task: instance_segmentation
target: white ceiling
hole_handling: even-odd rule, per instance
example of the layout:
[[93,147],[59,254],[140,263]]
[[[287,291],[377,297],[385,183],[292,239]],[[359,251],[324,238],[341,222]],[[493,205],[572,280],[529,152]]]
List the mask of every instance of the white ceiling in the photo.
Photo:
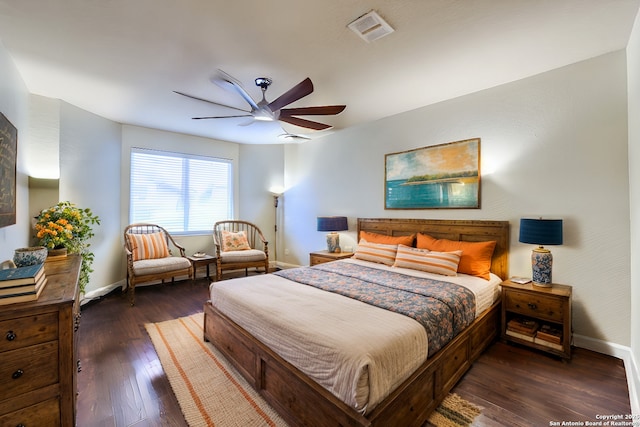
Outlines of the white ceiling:
[[[260,89],[253,84],[255,77],[266,76],[274,78],[266,99],[272,100],[308,76],[314,82],[315,92],[289,106],[347,104],[346,110],[338,116],[320,116],[307,118],[334,125],[333,130],[316,132],[285,124],[286,131],[316,138],[325,134],[515,80],[626,47],[640,0],[268,0],[0,0],[0,41],[11,54],[30,92],[61,100],[117,122],[243,143],[279,143],[278,134],[284,133],[278,123],[258,123],[239,127],[246,119],[191,120],[194,116],[231,114],[235,111],[175,95],[175,90],[245,109],[249,106],[236,94],[225,91],[208,80],[216,69],[221,69],[240,80],[254,99],[260,100]],[[374,9],[396,30],[392,34],[368,44],[347,28],[349,22]]]

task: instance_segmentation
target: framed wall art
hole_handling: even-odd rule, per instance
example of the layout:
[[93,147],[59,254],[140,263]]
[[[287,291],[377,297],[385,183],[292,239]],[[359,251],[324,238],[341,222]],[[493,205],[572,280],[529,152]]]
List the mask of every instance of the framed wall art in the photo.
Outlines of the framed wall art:
[[480,138],[472,139],[431,146],[385,155],[385,209],[444,209],[459,208],[476,209],[480,208]]
[[16,165],[17,143],[17,130],[1,112],[0,115],[0,227],[16,224]]

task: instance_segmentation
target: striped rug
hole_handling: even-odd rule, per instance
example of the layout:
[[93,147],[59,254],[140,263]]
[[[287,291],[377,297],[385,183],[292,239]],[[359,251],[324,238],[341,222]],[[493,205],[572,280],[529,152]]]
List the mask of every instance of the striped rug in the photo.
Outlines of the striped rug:
[[[203,341],[203,331],[204,313],[199,313],[191,316],[158,323],[148,323],[145,327],[151,339],[189,427],[211,426],[230,427],[288,426],[285,422],[239,374],[212,344]],[[434,413],[427,424],[439,427],[469,426],[475,417],[480,413],[479,409],[451,393]]]

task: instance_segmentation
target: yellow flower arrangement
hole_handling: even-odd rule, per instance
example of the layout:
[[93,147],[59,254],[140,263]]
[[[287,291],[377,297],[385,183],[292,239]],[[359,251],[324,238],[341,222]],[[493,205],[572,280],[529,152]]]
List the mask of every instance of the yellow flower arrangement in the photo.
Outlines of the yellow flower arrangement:
[[81,209],[69,202],[61,202],[51,208],[43,210],[37,218],[35,226],[35,236],[40,244],[50,249],[59,248],[67,248],[68,252],[81,254],[83,259],[80,280],[80,287],[82,291],[88,282],[89,273],[93,271],[91,267],[94,258],[94,254],[86,250],[91,245],[87,242],[94,234],[92,225],[100,224],[99,218],[88,209]]

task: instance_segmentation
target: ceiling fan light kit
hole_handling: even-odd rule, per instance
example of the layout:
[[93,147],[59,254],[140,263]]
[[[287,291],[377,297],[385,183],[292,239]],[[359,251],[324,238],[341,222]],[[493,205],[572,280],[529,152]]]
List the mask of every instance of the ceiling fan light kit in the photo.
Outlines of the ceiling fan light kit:
[[[260,87],[262,92],[262,99],[256,103],[242,86],[240,82],[222,70],[218,71],[210,78],[211,82],[230,92],[238,94],[250,105],[251,111],[244,110],[177,91],[173,92],[186,97],[243,112],[246,114],[240,114],[220,116],[192,117],[196,120],[244,117],[252,117],[252,121],[243,125],[251,124],[255,121],[280,121],[304,128],[315,130],[324,130],[333,126],[326,124],[301,118],[296,116],[319,115],[337,115],[347,107],[343,105],[319,106],[308,107],[283,108],[312,93],[314,89],[312,81],[308,77],[270,103],[266,99],[266,91],[272,83],[272,79],[267,77],[259,77],[255,79],[256,86]],[[294,135],[287,132],[285,136]]]

